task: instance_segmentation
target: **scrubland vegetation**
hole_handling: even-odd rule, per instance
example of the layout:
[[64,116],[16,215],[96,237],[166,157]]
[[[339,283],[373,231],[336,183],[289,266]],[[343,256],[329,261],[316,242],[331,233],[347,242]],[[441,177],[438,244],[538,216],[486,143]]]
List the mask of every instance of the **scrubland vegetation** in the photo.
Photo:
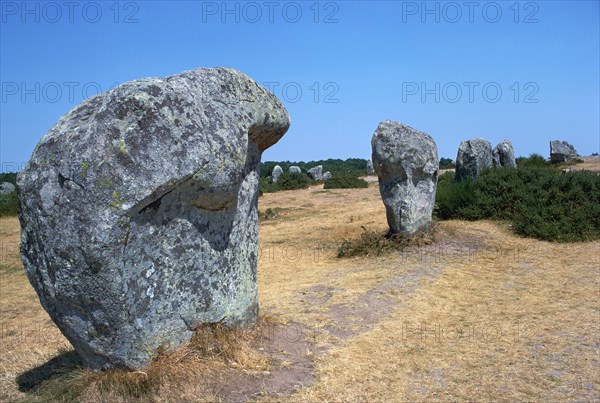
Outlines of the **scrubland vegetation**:
[[[18,203],[16,193],[12,192],[7,194],[0,194],[0,217],[5,216],[13,216],[18,214]],[[16,185],[16,173],[0,173],[0,182],[8,182]]]
[[364,188],[368,187],[368,183],[366,181],[351,174],[339,174],[324,182],[324,189],[339,189],[360,188]]
[[454,182],[454,173],[448,172],[439,178],[436,196],[436,215],[438,219],[453,219],[476,220],[486,219],[503,220],[509,221],[517,234],[549,241],[568,242],[600,239],[600,176],[597,172],[581,171],[563,172],[538,155],[533,155],[528,158],[518,158],[517,169],[500,168],[487,170],[475,181]]

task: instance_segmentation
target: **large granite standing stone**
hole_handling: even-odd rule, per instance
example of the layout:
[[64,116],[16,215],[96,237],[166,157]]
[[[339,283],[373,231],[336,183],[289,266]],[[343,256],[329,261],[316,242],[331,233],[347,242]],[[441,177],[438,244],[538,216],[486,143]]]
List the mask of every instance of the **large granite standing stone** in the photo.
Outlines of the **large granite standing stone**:
[[146,366],[160,347],[174,347],[189,339],[200,324],[222,323],[228,326],[249,325],[257,320],[257,201],[261,153],[280,139],[291,125],[287,111],[276,97],[239,71],[223,68],[193,70],[165,78],[148,78],[132,81],[84,101],[61,118],[40,141],[18,179],[21,227],[21,255],[28,276],[44,307],[89,368],[122,367],[136,369]]
[[478,178],[482,170],[493,167],[492,147],[488,140],[480,138],[473,139],[461,142],[458,151],[456,161],[455,181],[460,181],[466,179],[470,179],[474,180]]
[[550,159],[552,163],[567,162],[574,158],[578,156],[577,152],[572,145],[565,141],[554,140],[550,142]]
[[367,162],[366,174],[369,175],[374,175],[375,173],[373,164],[372,160],[369,159]]
[[279,178],[283,173],[283,169],[278,165],[277,165],[273,168],[272,175],[272,182],[276,184]]
[[14,192],[15,192],[15,187],[12,183],[8,182],[1,182],[0,185],[0,195],[8,194]]
[[301,173],[301,169],[297,166],[290,166],[289,171],[291,173]]
[[388,224],[392,232],[410,235],[428,228],[432,219],[432,214],[435,203],[435,195],[437,183],[439,162],[436,143],[429,135],[397,122],[387,120],[380,123],[375,132],[372,139],[372,159],[375,171],[379,178],[379,184],[381,196],[386,209]]
[[318,181],[322,180],[322,173],[323,169],[322,165],[319,165],[312,168],[311,168],[307,171],[307,175],[313,180]]
[[514,150],[511,142],[505,139],[496,146],[493,151],[493,165],[496,167],[501,167],[516,168],[516,163],[514,155]]
[[332,178],[332,176],[331,172],[328,171],[326,172],[322,175],[322,180],[324,181],[328,180]]

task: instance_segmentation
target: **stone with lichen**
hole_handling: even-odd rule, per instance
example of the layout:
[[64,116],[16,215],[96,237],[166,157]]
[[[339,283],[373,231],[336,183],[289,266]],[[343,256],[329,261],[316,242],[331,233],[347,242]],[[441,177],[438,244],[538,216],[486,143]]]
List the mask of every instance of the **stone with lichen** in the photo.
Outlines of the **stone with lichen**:
[[147,365],[161,347],[175,347],[189,339],[200,324],[217,323],[233,326],[251,324],[257,320],[257,201],[261,153],[280,139],[291,124],[287,111],[277,98],[244,74],[230,68],[196,69],[164,78],[148,78],[132,81],[84,101],[62,117],[40,141],[27,165],[17,177],[22,231],[21,255],[28,276],[44,307],[89,368],[123,367],[137,369]]
[[434,206],[438,174],[438,158],[437,145],[430,136],[411,127],[397,122],[387,120],[380,123],[372,138],[372,158],[374,169],[378,176],[380,192],[386,211],[388,224],[392,233],[400,233],[406,235],[413,235],[418,232],[427,230],[431,223]]

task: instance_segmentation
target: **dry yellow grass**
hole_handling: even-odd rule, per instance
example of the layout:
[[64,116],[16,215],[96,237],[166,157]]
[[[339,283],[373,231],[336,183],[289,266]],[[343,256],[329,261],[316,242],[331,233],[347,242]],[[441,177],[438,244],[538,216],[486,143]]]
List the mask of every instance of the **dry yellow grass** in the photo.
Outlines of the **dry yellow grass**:
[[24,273],[19,256],[19,224],[17,218],[0,218],[0,244],[1,248],[0,267],[0,352],[0,400],[11,398],[19,395],[16,383],[17,374],[41,364],[53,357],[59,350],[71,347],[42,308],[35,292],[30,285]]
[[[336,259],[337,246],[346,238],[359,237],[362,226],[375,231],[386,230],[385,212],[375,185],[367,189],[335,190],[310,189],[263,195],[258,202],[260,210],[280,208],[277,218],[260,221],[259,292],[261,315],[304,329],[301,336],[313,346],[304,354],[314,362],[315,383],[303,382],[306,387],[273,389],[269,384],[259,385],[262,392],[251,399],[310,401],[486,400],[491,401],[591,401],[600,399],[599,288],[600,242],[557,244],[516,237],[505,224],[486,222],[441,222],[434,245],[378,257]],[[2,218],[0,232],[3,250],[0,272],[0,318],[2,322],[0,369],[0,400],[36,399],[32,391],[20,391],[16,378],[71,348],[40,306],[18,260],[18,220]],[[252,348],[252,344],[240,343],[241,365],[215,358],[198,360],[189,346],[161,357],[145,376],[160,377],[159,388],[144,398],[162,401],[228,399],[219,390],[243,371],[256,373],[243,381],[267,382],[260,372],[297,366],[294,356],[281,351],[288,358],[274,363]],[[80,400],[125,400],[118,393],[119,385],[138,388],[141,374],[107,376],[72,371],[73,376],[83,380]]]
[[575,164],[572,167],[573,171],[574,170],[600,171],[600,156],[588,156],[586,157],[582,157],[580,158],[584,161],[583,162]]
[[436,280],[422,287],[403,300],[389,318],[381,322],[371,331],[356,337],[332,350],[328,356],[320,358],[318,366],[318,384],[296,396],[301,400],[389,401],[397,399],[430,401],[434,399],[487,401],[593,401],[599,398],[600,371],[599,348],[599,310],[598,243],[561,245],[518,239],[493,224],[452,222],[444,224],[459,235],[466,225],[480,229],[488,249],[447,265]]

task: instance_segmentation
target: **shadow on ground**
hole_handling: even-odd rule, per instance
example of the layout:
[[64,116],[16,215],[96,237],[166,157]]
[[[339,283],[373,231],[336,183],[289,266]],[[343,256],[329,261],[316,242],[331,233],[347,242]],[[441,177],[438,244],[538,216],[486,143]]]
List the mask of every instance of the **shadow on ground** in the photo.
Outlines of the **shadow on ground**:
[[67,351],[62,353],[41,365],[24,372],[16,377],[16,381],[21,392],[29,392],[33,391],[44,382],[59,376],[63,376],[68,373],[82,368],[82,363],[78,355],[73,351]]

